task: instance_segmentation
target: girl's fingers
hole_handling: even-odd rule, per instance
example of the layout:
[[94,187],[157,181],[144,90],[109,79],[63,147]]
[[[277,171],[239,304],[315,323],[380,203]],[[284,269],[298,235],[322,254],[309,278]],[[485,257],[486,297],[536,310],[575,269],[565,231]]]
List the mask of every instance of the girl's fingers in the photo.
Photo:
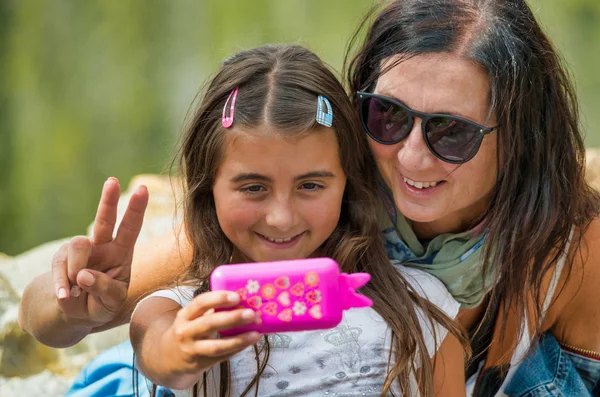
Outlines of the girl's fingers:
[[136,188],[129,201],[128,206],[119,226],[115,239],[115,243],[119,246],[129,250],[133,251],[137,239],[142,227],[145,211],[147,207],[149,196],[146,186],[142,185]]
[[67,264],[68,243],[64,243],[58,250],[53,257],[52,262],[52,275],[54,282],[56,295],[58,299],[62,300],[68,298],[70,295],[70,284],[67,272],[68,269]]
[[204,315],[209,309],[230,308],[236,307],[239,303],[241,301],[238,293],[226,291],[212,291],[210,292],[203,293],[197,296],[185,307],[177,314],[185,320],[191,321]]
[[256,332],[250,332],[230,337],[219,339],[210,339],[200,340],[195,342],[195,351],[198,356],[205,356],[212,357],[221,361],[234,355],[248,347],[258,342],[260,334]]
[[67,274],[71,284],[76,284],[77,274],[83,269],[87,268],[91,252],[92,244],[89,238],[84,236],[73,237],[68,245],[67,260]]
[[77,278],[77,282],[80,288],[87,292],[99,301],[109,313],[114,314],[120,309],[127,296],[128,283],[114,279],[104,273],[94,270],[86,269],[79,273]]
[[187,324],[187,333],[197,339],[209,337],[220,331],[250,324],[258,324],[261,320],[259,314],[250,309],[235,309],[235,310],[215,312],[209,315],[205,315],[192,321]]
[[104,183],[101,196],[93,226],[93,240],[94,244],[104,244],[112,241],[114,229],[117,218],[117,208],[120,195],[120,190],[119,181],[115,178],[111,177]]

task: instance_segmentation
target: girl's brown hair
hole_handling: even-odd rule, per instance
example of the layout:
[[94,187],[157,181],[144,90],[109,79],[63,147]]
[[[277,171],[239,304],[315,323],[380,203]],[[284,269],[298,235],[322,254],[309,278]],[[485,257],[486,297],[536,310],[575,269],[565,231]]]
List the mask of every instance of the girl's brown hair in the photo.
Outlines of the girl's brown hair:
[[[490,302],[501,302],[502,322],[506,324],[508,313],[517,313],[520,318],[539,319],[544,299],[542,281],[568,247],[571,231],[575,228],[573,243],[578,246],[583,233],[599,212],[600,198],[584,179],[585,161],[585,147],[579,124],[578,107],[575,92],[559,56],[524,0],[403,0],[376,6],[364,20],[349,46],[351,52],[358,45],[358,50],[353,56],[347,55],[345,71],[347,81],[352,91],[373,91],[379,77],[389,69],[381,70],[381,62],[391,57],[400,56],[390,68],[407,58],[429,53],[450,53],[469,59],[485,68],[489,75],[491,107],[498,121],[498,168],[497,181],[486,213],[482,217],[486,219],[485,272],[494,272],[498,281],[492,291]],[[571,274],[572,258],[567,262],[566,271]],[[531,296],[536,303],[531,308],[527,303]],[[539,335],[541,321],[535,321]],[[362,39],[362,33],[366,28],[366,38]]]
[[[187,276],[202,291],[206,290],[211,272],[218,265],[229,262],[234,248],[221,229],[216,214],[212,191],[217,170],[223,157],[224,137],[230,130],[223,129],[221,122],[222,111],[229,95],[235,88],[239,89],[236,105],[234,126],[243,126],[245,130],[264,127],[288,137],[315,132],[321,127],[315,120],[318,94],[329,98],[334,113],[333,128],[337,137],[342,166],[347,178],[339,224],[320,250],[319,255],[335,258],[344,273],[367,272],[372,275],[371,282],[360,291],[373,300],[375,309],[389,325],[393,334],[388,373],[382,394],[387,394],[396,379],[401,389],[410,395],[409,374],[415,374],[422,396],[432,396],[432,365],[424,340],[416,308],[422,310],[431,320],[440,323],[458,337],[463,337],[453,323],[438,309],[415,293],[390,262],[381,240],[376,216],[377,196],[376,167],[358,120],[356,111],[336,77],[315,54],[302,47],[293,45],[266,45],[242,52],[226,60],[209,85],[191,119],[181,147],[181,163],[186,193],[183,206],[184,220],[189,239],[193,246],[193,260]],[[257,361],[257,375],[242,394],[246,395],[253,387],[257,396],[259,379],[268,359],[269,346],[265,338],[255,349]],[[220,397],[229,394],[231,376],[228,361],[220,367]],[[416,363],[421,365],[417,372]]]

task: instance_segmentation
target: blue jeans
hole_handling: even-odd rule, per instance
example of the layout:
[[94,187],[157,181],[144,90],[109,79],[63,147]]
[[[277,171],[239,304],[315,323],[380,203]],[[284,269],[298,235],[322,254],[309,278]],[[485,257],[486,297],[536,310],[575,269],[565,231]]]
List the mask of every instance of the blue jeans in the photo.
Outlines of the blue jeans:
[[[126,341],[103,352],[84,367],[75,380],[65,397],[106,397],[110,396],[125,397],[149,397],[153,384],[136,370],[134,379],[133,362],[134,353],[130,342]],[[156,397],[174,397],[173,392],[160,386],[156,392]]]
[[525,359],[504,391],[508,395],[514,397],[581,396],[600,396],[600,361],[591,359],[562,350],[555,338],[548,331],[540,340],[536,350]]

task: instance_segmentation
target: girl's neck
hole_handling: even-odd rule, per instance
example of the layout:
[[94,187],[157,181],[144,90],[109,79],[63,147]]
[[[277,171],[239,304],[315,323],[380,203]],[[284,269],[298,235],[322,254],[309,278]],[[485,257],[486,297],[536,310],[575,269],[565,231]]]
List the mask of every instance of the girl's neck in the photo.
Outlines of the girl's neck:
[[241,252],[236,248],[234,247],[232,255],[230,259],[230,264],[234,264],[249,263],[254,262],[249,258],[247,257]]

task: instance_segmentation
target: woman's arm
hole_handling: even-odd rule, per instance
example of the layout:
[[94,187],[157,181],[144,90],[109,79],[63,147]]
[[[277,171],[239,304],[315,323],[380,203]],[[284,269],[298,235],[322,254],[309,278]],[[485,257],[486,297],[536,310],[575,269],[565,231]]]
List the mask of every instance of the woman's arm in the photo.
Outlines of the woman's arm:
[[[75,344],[91,332],[110,328],[128,321],[133,306],[145,292],[158,288],[182,273],[191,261],[191,249],[184,231],[170,231],[163,236],[138,246],[134,245],[141,229],[149,192],[141,185],[133,194],[115,237],[113,233],[117,218],[117,207],[120,195],[120,187],[117,179],[111,178],[104,185],[94,225],[93,237],[79,236],[61,247],[52,260],[52,270],[36,278],[26,287],[19,308],[19,323],[21,328],[43,343],[55,347],[66,347]],[[80,296],[71,295],[70,290],[73,285],[80,286]]]
[[573,258],[573,266],[569,278],[564,271],[555,294],[555,299],[544,319],[543,330],[550,329],[558,341],[575,347],[600,353],[600,220],[594,220],[584,234],[580,245],[577,245],[577,239],[572,242],[571,254]]
[[231,308],[239,305],[239,294],[221,291],[204,293],[196,297],[190,304],[183,308],[175,301],[165,297],[150,297],[140,303],[133,316],[130,328],[130,337],[137,359],[137,363],[142,373],[155,383],[177,390],[189,389],[200,380],[203,373],[211,367],[225,360],[256,342],[259,336],[254,332],[242,334],[233,337],[217,338],[218,331],[260,321],[260,316],[250,309],[239,309],[215,312],[219,308]]
[[126,299],[115,318],[103,325],[94,328],[91,332],[97,332],[130,322],[132,312],[138,301],[149,292],[169,284],[176,278],[187,270],[192,260],[192,248],[181,225],[179,230],[171,230],[162,236],[150,240],[142,244],[136,245],[132,263],[130,282]]
[[162,236],[136,246],[131,266],[130,282],[125,294],[113,285],[113,281],[97,277],[93,293],[109,308],[113,305],[112,313],[107,313],[105,320],[92,318],[87,308],[86,293],[82,293],[78,298],[70,297],[63,301],[58,299],[54,287],[54,280],[52,272],[45,273],[32,281],[25,290],[19,307],[19,323],[22,329],[34,336],[38,341],[53,347],[67,347],[77,343],[90,333],[108,329],[128,322],[137,301],[148,291],[155,290],[173,280],[174,275],[181,274],[191,262],[191,250],[186,238],[177,239],[175,231],[171,231]]

